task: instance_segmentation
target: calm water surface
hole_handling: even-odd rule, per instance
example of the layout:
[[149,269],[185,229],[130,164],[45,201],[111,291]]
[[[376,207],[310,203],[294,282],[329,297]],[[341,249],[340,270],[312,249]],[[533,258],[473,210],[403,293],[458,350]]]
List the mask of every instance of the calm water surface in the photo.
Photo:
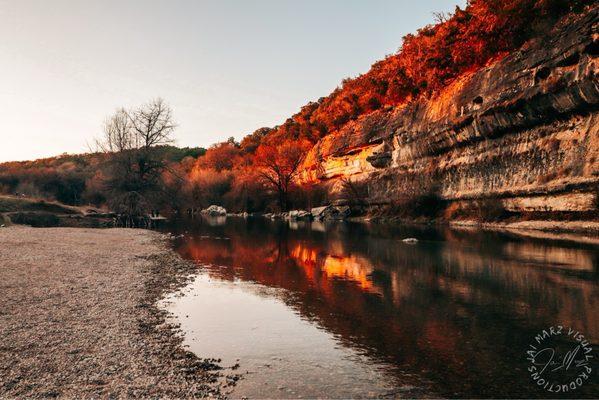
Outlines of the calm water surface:
[[[170,296],[167,307],[175,314],[185,333],[185,343],[200,357],[222,358],[224,367],[240,363],[237,372],[245,374],[231,396],[294,398],[401,397],[559,397],[534,385],[527,371],[526,351],[538,333],[552,325],[571,326],[586,335],[599,355],[599,247],[469,230],[452,230],[344,223],[289,223],[259,219],[222,218],[182,222],[170,229],[177,237],[174,248],[184,257],[198,262],[198,276],[177,296]],[[593,360],[593,376],[579,388],[563,397],[599,397],[597,363]],[[401,242],[407,236],[419,238],[417,245]]]

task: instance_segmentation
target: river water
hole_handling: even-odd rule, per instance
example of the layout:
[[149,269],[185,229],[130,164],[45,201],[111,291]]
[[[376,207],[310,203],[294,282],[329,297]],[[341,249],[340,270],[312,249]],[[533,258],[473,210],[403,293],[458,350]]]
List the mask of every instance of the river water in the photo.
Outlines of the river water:
[[[599,246],[570,241],[464,229],[458,230],[347,223],[292,223],[262,219],[220,218],[180,222],[169,229],[177,236],[173,246],[180,255],[197,263],[199,272],[193,281],[178,294],[170,296],[165,305],[176,317],[184,333],[185,345],[200,357],[221,358],[224,367],[240,364],[235,372],[244,376],[232,391],[231,397],[270,398],[477,397],[598,397],[597,360],[599,356]],[[580,331],[594,348],[591,377],[568,393],[555,394],[532,379],[526,354],[539,332],[557,325]],[[566,384],[585,367],[573,363],[568,370],[553,372],[547,380]],[[402,238],[417,237],[418,243],[405,243]],[[563,339],[566,347],[577,343]]]

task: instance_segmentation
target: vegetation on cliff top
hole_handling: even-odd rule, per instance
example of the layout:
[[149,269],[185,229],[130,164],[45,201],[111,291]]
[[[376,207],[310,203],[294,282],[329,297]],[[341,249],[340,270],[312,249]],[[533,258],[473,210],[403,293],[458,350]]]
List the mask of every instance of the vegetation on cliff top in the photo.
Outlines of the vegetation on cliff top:
[[[221,203],[234,210],[252,211],[317,203],[324,195],[313,187],[296,188],[293,183],[301,158],[314,143],[327,134],[340,129],[350,121],[377,110],[401,105],[423,96],[433,96],[462,74],[476,70],[518,48],[526,41],[547,32],[560,17],[570,12],[579,10],[594,2],[590,0],[471,0],[464,9],[457,7],[452,15],[437,15],[437,22],[405,37],[399,51],[374,64],[368,72],[353,79],[345,79],[340,87],[328,96],[308,104],[281,125],[273,128],[261,128],[237,142],[233,139],[213,145],[208,149],[180,149],[160,143],[148,150],[152,160],[160,160],[159,175],[154,183],[160,196],[154,196],[152,207],[166,207],[177,210],[190,207],[204,207],[212,203]],[[20,192],[52,198],[71,205],[89,202],[99,205],[111,197],[107,182],[115,183],[116,171],[103,167],[114,156],[100,153],[80,156],[64,156],[30,162],[0,164],[0,192]],[[129,186],[119,174],[121,189]]]

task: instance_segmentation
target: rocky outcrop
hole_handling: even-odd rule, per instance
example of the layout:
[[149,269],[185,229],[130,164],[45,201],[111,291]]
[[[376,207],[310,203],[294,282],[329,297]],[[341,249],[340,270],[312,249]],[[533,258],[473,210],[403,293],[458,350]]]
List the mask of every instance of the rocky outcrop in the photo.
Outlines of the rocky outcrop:
[[599,187],[599,83],[597,75],[599,48],[599,7],[595,6],[583,14],[568,16],[543,38],[529,42],[518,51],[500,59],[483,69],[464,76],[431,99],[422,99],[396,108],[379,110],[352,122],[318,142],[307,156],[300,179],[304,181],[320,181],[335,190],[340,177],[366,182],[368,187],[368,200],[371,204],[387,203],[407,194],[433,188],[443,198],[450,201],[467,201],[486,198],[499,198],[507,209],[545,211],[586,211],[596,207]]

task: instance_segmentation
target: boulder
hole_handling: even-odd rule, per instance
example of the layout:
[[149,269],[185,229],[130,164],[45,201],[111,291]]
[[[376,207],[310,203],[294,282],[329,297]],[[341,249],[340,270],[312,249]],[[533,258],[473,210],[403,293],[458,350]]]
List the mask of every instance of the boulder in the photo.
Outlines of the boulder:
[[331,211],[333,207],[329,205],[325,206],[317,207],[315,207],[311,209],[311,213],[312,217],[316,220],[323,220]]
[[311,213],[312,217],[316,220],[341,220],[346,218],[350,216],[351,210],[349,206],[337,206],[329,205],[325,206],[312,208]]
[[206,214],[212,216],[226,216],[227,212],[225,208],[217,205],[212,205],[207,208],[202,210],[201,212],[202,214]]
[[285,219],[287,215],[286,213],[270,213],[264,215],[267,216],[272,220],[281,219]]
[[348,218],[351,214],[351,210],[349,206],[345,205],[347,206],[341,206],[335,207],[336,211],[336,218],[339,219],[344,219]]
[[311,219],[312,215],[310,212],[303,210],[293,210],[289,212],[288,216],[290,220],[307,220]]

